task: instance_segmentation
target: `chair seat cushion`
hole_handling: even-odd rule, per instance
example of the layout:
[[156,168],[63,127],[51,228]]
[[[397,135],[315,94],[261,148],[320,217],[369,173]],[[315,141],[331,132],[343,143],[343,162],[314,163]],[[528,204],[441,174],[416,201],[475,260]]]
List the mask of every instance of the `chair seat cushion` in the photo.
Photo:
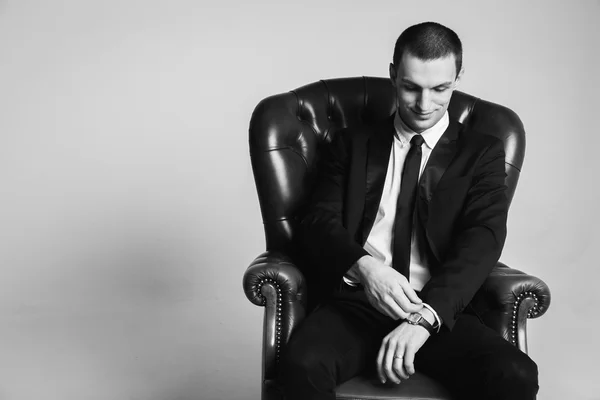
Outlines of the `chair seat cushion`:
[[381,384],[375,376],[358,376],[340,385],[336,390],[336,398],[346,400],[377,400],[381,399],[390,400],[452,400],[452,398],[447,390],[436,381],[421,373],[416,372],[413,376],[397,385],[392,383]]

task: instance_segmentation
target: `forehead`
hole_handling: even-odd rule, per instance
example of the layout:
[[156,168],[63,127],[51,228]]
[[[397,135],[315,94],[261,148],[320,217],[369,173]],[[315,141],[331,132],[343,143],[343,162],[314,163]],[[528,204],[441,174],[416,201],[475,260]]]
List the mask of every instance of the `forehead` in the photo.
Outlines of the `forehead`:
[[422,87],[434,87],[446,83],[454,81],[457,75],[456,70],[455,56],[451,54],[445,57],[432,60],[422,60],[405,51],[398,67],[398,78],[410,81]]

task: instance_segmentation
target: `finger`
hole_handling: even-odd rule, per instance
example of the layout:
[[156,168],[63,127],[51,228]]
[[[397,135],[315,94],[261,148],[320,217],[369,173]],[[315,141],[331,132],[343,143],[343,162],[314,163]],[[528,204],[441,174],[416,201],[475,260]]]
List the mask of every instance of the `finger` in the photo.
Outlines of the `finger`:
[[383,362],[387,346],[387,338],[385,338],[382,342],[376,361],[377,373],[379,380],[383,383],[387,382],[386,381],[386,377],[383,371]]
[[404,310],[392,296],[388,296],[384,298],[384,302],[381,305],[384,310],[385,310],[384,314],[396,320],[401,319],[406,319],[409,313]]
[[395,320],[401,319],[405,319],[407,314],[399,307],[392,297],[388,296],[379,300],[374,296],[370,295],[368,298],[370,304],[378,311],[382,314],[387,316]]
[[396,373],[393,368],[394,358],[397,354],[403,354],[403,351],[398,351],[394,342],[390,341],[385,355],[384,362],[384,367],[383,369],[387,379],[397,384],[401,382],[400,377]]
[[408,314],[421,311],[422,307],[422,304],[415,304],[411,302],[402,290],[398,290],[397,292],[394,292],[395,297],[394,298],[395,302],[405,315],[403,318],[407,318]]
[[[404,354],[404,369],[409,376],[414,374],[415,372],[414,363],[415,351],[410,348],[407,348]],[[408,379],[408,376],[407,378],[404,379]]]
[[405,380],[409,378],[411,376],[405,371],[404,364],[404,356],[402,356],[398,354],[397,353],[394,357],[393,367],[394,371],[399,378]]
[[400,285],[405,295],[411,303],[419,305],[423,304],[422,303],[422,301],[418,296],[415,291],[406,279],[400,281]]
[[404,288],[404,292],[410,301],[414,304],[421,305],[422,301],[418,296],[414,290],[409,284],[408,286],[407,284],[408,288]]

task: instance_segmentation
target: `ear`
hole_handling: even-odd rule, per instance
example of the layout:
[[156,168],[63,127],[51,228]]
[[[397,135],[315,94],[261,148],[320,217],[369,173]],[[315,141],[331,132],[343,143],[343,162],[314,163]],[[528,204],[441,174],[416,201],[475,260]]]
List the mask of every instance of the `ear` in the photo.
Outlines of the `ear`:
[[391,81],[393,86],[396,87],[397,76],[397,72],[395,67],[393,63],[390,63],[389,68],[389,73]]
[[464,73],[464,68],[465,67],[461,68],[461,69],[454,82],[453,89],[456,89],[459,85],[461,80]]

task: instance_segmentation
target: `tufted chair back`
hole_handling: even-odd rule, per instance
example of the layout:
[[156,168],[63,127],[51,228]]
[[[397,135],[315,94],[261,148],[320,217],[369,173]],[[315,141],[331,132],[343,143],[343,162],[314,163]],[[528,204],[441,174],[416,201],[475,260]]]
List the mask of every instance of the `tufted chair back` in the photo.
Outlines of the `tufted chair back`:
[[[267,250],[291,250],[297,227],[313,185],[320,148],[331,140],[338,130],[353,124],[386,118],[395,111],[394,89],[389,78],[371,77],[354,77],[325,80],[312,83],[288,92],[268,97],[259,103],[252,114],[249,131],[250,154],[263,219]],[[493,135],[505,141],[507,194],[510,202],[514,194],[523,162],[525,149],[525,134],[523,125],[518,116],[507,108],[455,90],[449,108],[450,116],[478,131]]]

